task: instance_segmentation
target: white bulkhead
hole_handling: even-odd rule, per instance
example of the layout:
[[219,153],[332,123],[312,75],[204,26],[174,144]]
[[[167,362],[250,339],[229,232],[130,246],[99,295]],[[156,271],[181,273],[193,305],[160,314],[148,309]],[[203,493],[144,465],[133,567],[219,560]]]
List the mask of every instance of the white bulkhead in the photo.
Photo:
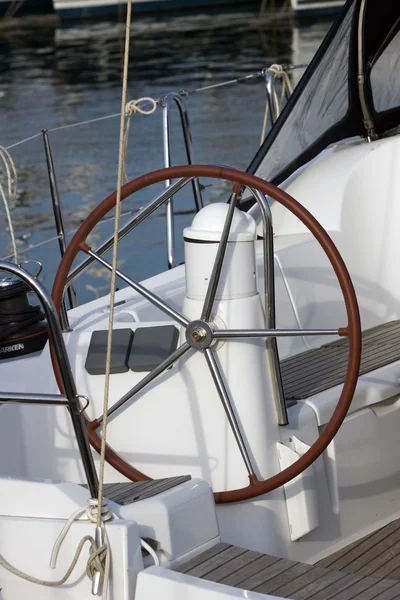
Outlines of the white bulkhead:
[[[275,445],[279,438],[268,367],[266,344],[264,339],[236,339],[227,341],[212,342],[211,348],[214,352],[229,394],[257,476],[264,479],[278,470]],[[256,224],[252,216],[235,209],[210,322],[215,329],[259,329],[265,327],[264,309],[257,289],[255,252]],[[217,467],[212,474],[212,483],[215,490],[246,486],[248,482],[245,466],[229,428],[227,418],[223,412],[222,405],[212,381],[201,352],[197,352],[181,367],[184,380],[192,380],[199,405],[209,404],[208,414],[211,418],[205,434],[207,446],[217,461]],[[190,319],[200,319],[221,236],[229,208],[228,204],[217,203],[206,206],[195,217],[191,227],[184,229],[186,269],[186,291],[182,311]],[[217,449],[212,440],[218,439],[225,440]]]
[[[187,297],[194,300],[204,300],[215,259],[219,241],[228,210],[228,204],[216,203],[205,207],[196,215],[191,226],[184,229]],[[235,208],[219,285],[217,290],[216,299],[225,300],[243,298],[257,294],[254,242],[256,238],[256,224],[252,216]]]

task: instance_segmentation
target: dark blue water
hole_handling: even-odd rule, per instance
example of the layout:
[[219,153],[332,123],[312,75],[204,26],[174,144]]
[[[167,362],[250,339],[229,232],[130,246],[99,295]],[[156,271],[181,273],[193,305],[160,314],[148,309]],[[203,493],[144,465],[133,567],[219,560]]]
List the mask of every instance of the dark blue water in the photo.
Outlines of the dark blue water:
[[[116,22],[100,22],[61,28],[51,19],[39,20],[26,16],[0,31],[0,145],[9,146],[18,171],[18,198],[12,209],[20,257],[40,260],[44,266],[42,281],[50,289],[60,259],[57,241],[30,251],[28,247],[55,236],[42,136],[16,146],[16,142],[46,129],[63,128],[49,132],[67,230],[73,233],[88,213],[116,187],[119,117],[76,127],[64,127],[82,121],[120,112],[122,50],[124,27]],[[257,13],[236,13],[178,16],[161,20],[154,18],[135,20],[132,28],[129,79],[129,99],[147,96],[156,98],[168,92],[208,85],[255,72],[275,62],[302,63],[310,60],[329,27],[327,21],[297,27],[287,18],[259,20]],[[187,101],[197,162],[222,163],[245,169],[258,149],[265,106],[265,88],[261,80],[189,95]],[[126,272],[138,279],[142,279],[166,268],[164,211],[160,210],[121,243],[120,264]],[[163,166],[161,114],[160,108],[153,116],[132,118],[127,168],[129,179]],[[109,275],[96,267],[87,271],[78,282],[79,301],[84,301],[107,292]],[[176,198],[177,215],[176,222],[178,262],[182,260],[181,230],[192,220],[193,199],[189,188]],[[172,157],[174,164],[184,164],[185,156],[178,119],[174,118]],[[10,254],[11,249],[4,211],[0,204],[0,258]],[[124,211],[137,209],[157,192],[158,188],[140,193],[124,202]],[[226,197],[227,187],[219,183],[204,190],[205,201]],[[102,224],[90,242],[95,244],[111,231],[112,222]]]

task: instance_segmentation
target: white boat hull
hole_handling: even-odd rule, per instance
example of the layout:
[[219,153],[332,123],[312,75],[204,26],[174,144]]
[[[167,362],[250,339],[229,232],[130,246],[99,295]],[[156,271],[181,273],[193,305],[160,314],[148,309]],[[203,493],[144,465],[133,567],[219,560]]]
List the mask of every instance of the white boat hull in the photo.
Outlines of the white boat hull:
[[[76,18],[116,14],[125,9],[127,4],[126,0],[54,0],[54,8],[57,14],[62,18]],[[192,10],[198,8],[212,8],[226,5],[245,4],[242,0],[132,0],[132,8],[133,12],[154,13],[170,10]]]
[[345,5],[345,0],[291,0],[291,4],[294,11],[297,15],[302,16],[319,14],[328,13],[338,12]]

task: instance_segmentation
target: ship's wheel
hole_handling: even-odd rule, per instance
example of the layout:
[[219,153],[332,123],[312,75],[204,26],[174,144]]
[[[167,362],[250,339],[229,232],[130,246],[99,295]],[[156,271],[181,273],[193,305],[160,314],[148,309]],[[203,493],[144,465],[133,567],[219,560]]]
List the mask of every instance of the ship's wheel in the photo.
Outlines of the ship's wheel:
[[[176,191],[197,177],[205,177],[225,180],[233,183],[233,194],[222,233],[200,320],[191,321],[145,287],[118,271],[118,276],[150,302],[156,305],[186,330],[186,340],[165,360],[145,377],[127,394],[109,409],[109,414],[116,411],[129,399],[142,390],[188,352],[201,352],[205,358],[248,473],[249,485],[244,488],[215,492],[215,500],[219,503],[235,502],[253,498],[271,491],[285,484],[305,470],[321,455],[338,431],[349,409],[358,379],[361,353],[361,328],[357,300],[348,271],[336,247],[326,231],[306,209],[288,194],[275,186],[249,174],[225,167],[206,165],[190,165],[159,170],[140,177],[124,185],[121,192],[122,201],[134,193],[151,185],[180,178],[170,189],[170,194],[161,194],[138,214],[136,225],[165,202]],[[335,331],[338,335],[347,337],[349,342],[348,364],[345,382],[335,410],[320,436],[305,454],[293,464],[277,474],[265,480],[258,480],[232,407],[232,403],[213,349],[216,339],[235,339],[246,336],[242,330],[218,330],[210,321],[238,193],[244,188],[266,195],[287,208],[309,229],[326,254],[334,270],[342,291],[348,319],[348,325]],[[112,266],[87,244],[86,240],[92,230],[107,213],[115,207],[117,193],[113,193],[94,209],[81,225],[68,246],[57,272],[52,294],[56,309],[60,312],[71,266],[78,253],[82,251],[110,270]],[[112,448],[107,447],[105,459],[122,474],[133,482],[150,479],[116,454]],[[91,444],[96,450],[100,451],[101,439],[98,431],[101,425],[102,417],[86,422],[88,436]],[[253,337],[275,338],[279,336],[279,330],[264,329],[254,333]],[[62,387],[60,375],[53,360],[56,377],[60,387]],[[307,329],[296,334],[307,335]]]

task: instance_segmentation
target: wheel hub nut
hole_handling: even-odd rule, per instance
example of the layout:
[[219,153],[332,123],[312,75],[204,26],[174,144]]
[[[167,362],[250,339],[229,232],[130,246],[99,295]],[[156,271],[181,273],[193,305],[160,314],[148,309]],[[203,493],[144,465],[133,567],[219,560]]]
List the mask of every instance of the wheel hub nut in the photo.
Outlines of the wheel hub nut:
[[205,329],[201,327],[199,327],[193,331],[191,335],[192,335],[192,339],[197,343],[203,342],[206,338],[207,337],[207,333]]

